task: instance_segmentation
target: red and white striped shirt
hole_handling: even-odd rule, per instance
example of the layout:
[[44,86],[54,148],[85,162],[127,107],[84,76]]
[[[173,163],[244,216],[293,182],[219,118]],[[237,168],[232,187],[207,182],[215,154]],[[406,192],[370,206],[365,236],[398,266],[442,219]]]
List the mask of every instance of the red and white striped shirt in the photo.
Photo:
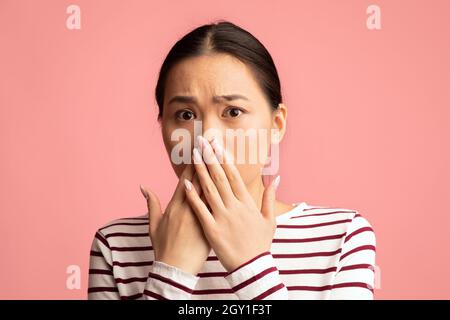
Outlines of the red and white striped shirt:
[[259,254],[230,273],[224,268],[212,249],[199,274],[194,275],[160,261],[154,261],[154,254],[148,231],[148,218],[147,214],[138,217],[118,219],[107,224],[96,232],[91,248],[90,259],[88,299],[189,299],[193,300],[212,299],[373,299],[376,241],[374,231],[368,221],[355,210],[340,208],[311,206],[301,201],[291,210],[276,217],[277,226],[270,251]]

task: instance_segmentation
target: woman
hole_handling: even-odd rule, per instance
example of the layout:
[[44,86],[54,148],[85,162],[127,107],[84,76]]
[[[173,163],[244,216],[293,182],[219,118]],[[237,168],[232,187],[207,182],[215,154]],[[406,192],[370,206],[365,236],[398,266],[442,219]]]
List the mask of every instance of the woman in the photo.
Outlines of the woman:
[[[276,162],[275,150],[286,130],[287,108],[282,102],[280,83],[275,65],[268,51],[254,36],[234,24],[222,21],[197,28],[178,41],[168,54],[161,68],[156,88],[156,96],[163,139],[179,182],[167,207],[162,211],[157,195],[147,188],[140,186],[148,207],[148,214],[139,217],[119,219],[106,224],[96,232],[91,251],[88,299],[373,299],[375,255],[375,235],[368,221],[354,210],[309,205],[305,202],[290,204],[276,199],[276,189],[280,182],[279,176],[269,184],[264,181],[266,165]],[[258,137],[238,134],[252,130],[262,133]],[[249,159],[255,150],[263,158],[256,162]],[[237,145],[237,140],[246,142]]]

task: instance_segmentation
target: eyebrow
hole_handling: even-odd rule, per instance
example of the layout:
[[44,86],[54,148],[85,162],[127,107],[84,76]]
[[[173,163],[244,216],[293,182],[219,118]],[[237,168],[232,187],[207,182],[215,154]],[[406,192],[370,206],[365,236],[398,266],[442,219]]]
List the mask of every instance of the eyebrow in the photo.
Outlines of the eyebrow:
[[[231,95],[227,95],[213,96],[213,97],[212,101],[216,103],[220,102],[224,100],[228,101],[239,100],[239,99],[248,101],[250,100],[246,97],[242,95],[238,94],[229,94]],[[195,97],[191,96],[173,96],[168,103],[169,104],[177,102],[182,103],[192,103],[196,104],[197,103],[197,99]]]

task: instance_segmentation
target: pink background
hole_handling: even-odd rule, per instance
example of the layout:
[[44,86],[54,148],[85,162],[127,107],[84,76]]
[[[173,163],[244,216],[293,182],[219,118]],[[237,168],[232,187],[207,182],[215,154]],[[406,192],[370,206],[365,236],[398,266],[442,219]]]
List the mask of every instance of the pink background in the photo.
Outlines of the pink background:
[[[374,292],[377,299],[450,298],[450,211],[448,206],[450,173],[450,40],[450,1],[234,1],[164,1],[157,4],[150,1],[34,1],[0,0],[0,235],[1,239],[0,298],[85,299],[90,244],[97,228],[112,219],[143,214],[147,211],[138,185],[142,183],[154,189],[166,204],[177,180],[164,149],[156,120],[157,111],[154,94],[157,73],[165,55],[176,40],[196,26],[219,19],[227,19],[249,30],[265,44],[273,56],[280,74],[285,102],[289,109],[288,133],[281,146],[281,182],[279,195],[282,200],[357,209],[372,223],[377,235],[377,263],[381,272],[381,287]],[[382,30],[369,31],[366,27],[366,7],[372,3],[380,6]],[[66,267],[79,264],[82,272],[81,290],[66,289]],[[81,30],[66,29],[66,7],[73,3],[81,7]]]

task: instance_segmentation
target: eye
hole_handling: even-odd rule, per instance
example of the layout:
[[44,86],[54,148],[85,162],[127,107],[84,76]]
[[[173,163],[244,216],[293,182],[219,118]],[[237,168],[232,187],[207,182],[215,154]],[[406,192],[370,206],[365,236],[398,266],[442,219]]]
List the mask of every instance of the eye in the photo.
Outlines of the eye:
[[180,110],[175,113],[177,119],[184,121],[188,121],[193,119],[195,116],[193,112],[189,110]]
[[225,110],[225,112],[224,113],[229,115],[230,117],[235,118],[239,116],[241,114],[245,112],[241,109],[237,107],[230,107],[229,109]]

